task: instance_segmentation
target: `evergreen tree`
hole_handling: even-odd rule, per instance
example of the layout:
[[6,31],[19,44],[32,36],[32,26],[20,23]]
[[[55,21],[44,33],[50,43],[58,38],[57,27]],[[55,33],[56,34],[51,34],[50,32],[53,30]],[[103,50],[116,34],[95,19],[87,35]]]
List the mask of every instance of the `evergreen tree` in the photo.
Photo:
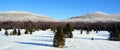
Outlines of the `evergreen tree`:
[[20,36],[21,34],[20,29],[18,29],[18,34],[16,35]]
[[57,31],[54,36],[53,45],[54,47],[63,48],[65,44],[64,33],[63,35],[63,30],[61,26],[58,26]]
[[81,28],[80,34],[83,34],[83,30]]
[[1,32],[1,27],[0,30]]
[[15,28],[13,31],[13,35],[17,35],[17,30]]
[[88,30],[87,29],[86,34],[89,34],[90,31]]
[[8,36],[9,35],[7,30],[5,28],[5,32],[4,35]]
[[73,36],[72,31],[73,29],[69,23],[67,23],[66,26],[65,26],[63,31],[65,35],[63,36],[66,38],[72,38]]
[[96,30],[96,33],[98,33],[98,30]]
[[51,28],[51,32],[52,30],[54,34],[56,31],[56,29],[55,28]]
[[10,35],[13,35],[13,32],[10,32]]
[[114,38],[115,41],[120,41],[120,30],[119,32],[118,27],[119,26],[115,25],[115,29]]
[[109,40],[120,41],[120,32],[118,28],[119,28],[116,24],[113,29],[113,30],[110,31],[110,33]]
[[30,28],[29,31],[31,35],[33,31],[33,28]]
[[90,32],[90,28],[88,28],[86,32],[86,34],[89,34]]
[[25,34],[28,34],[29,33],[29,29],[27,28],[26,27]]

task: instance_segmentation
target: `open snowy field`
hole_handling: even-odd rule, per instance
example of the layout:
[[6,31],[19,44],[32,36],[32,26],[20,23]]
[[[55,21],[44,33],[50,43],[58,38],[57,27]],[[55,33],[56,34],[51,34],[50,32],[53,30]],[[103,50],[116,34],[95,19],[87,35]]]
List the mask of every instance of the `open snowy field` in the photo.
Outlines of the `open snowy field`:
[[[13,35],[9,36],[5,36],[4,33],[5,32],[2,28],[2,31],[0,31],[0,50],[120,50],[120,42],[118,41],[111,41],[107,40],[109,35],[110,34],[106,31],[100,31],[99,33],[93,32],[95,31],[90,32],[90,33],[89,35],[85,34],[86,32],[87,31],[83,31],[83,34],[80,34],[80,31],[78,30],[73,31],[73,37],[72,39],[68,38],[66,39],[66,43],[64,48],[54,48],[52,45],[53,38],[54,36],[53,32],[49,31],[51,30],[41,31],[37,31],[32,34],[33,35],[25,34],[24,35],[24,30],[20,31],[23,33],[21,36],[14,35],[13,37]],[[94,39],[95,40],[91,40],[92,36]],[[9,32],[11,31],[10,29]]]

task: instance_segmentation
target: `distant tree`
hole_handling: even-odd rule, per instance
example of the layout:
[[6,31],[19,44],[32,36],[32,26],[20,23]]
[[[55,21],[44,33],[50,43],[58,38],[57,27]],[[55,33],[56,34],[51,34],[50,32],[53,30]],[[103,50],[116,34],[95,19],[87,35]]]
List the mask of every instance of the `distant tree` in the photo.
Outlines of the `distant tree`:
[[21,34],[20,29],[18,29],[18,31],[17,35],[20,36]]
[[7,30],[5,28],[5,32],[4,35],[8,36],[9,35]]
[[10,35],[13,35],[13,32],[10,32]]
[[27,28],[26,27],[25,34],[28,34],[29,33],[29,29]]
[[118,28],[119,28],[116,24],[113,29],[113,30],[110,31],[110,33],[109,40],[120,41],[120,32]]
[[88,27],[87,31],[86,29],[86,34],[89,34],[90,32],[90,28]]
[[86,34],[89,34],[90,31],[88,30],[87,29]]
[[31,35],[33,31],[33,28],[30,28],[29,31]]
[[1,32],[1,27],[0,30]]
[[80,30],[80,34],[83,34],[83,30],[81,28]]
[[69,23],[68,22],[64,28],[63,33],[64,31],[64,37],[67,38],[72,38],[73,36],[72,31],[73,29]]
[[52,30],[54,34],[56,31],[56,29],[55,28],[51,28],[51,32]]
[[96,33],[98,33],[98,30],[96,30]]
[[64,33],[63,35],[63,30],[61,26],[58,26],[57,31],[54,36],[53,45],[54,47],[63,48],[65,44]]
[[13,35],[17,35],[17,30],[15,28],[13,31]]

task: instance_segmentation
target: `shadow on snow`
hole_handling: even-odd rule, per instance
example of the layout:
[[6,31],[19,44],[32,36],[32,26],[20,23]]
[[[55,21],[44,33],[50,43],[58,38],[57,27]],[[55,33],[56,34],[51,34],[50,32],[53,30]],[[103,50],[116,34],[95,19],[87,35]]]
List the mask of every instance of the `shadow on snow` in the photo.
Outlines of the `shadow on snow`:
[[14,43],[24,44],[31,45],[42,46],[52,47],[54,45],[49,44],[39,43],[27,42],[16,42]]
[[40,41],[49,42],[53,42],[53,39],[32,39],[30,40],[36,41]]

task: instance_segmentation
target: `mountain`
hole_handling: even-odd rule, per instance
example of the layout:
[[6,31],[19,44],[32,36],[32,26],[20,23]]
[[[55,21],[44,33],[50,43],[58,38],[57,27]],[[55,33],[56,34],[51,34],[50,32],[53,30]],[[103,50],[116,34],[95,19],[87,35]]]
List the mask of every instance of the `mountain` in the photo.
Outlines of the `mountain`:
[[120,22],[120,14],[109,14],[102,12],[94,12],[92,13],[91,13],[79,16],[76,16],[66,20],[64,21],[73,22]]
[[46,16],[41,15],[33,14],[29,12],[17,11],[10,11],[8,12],[0,12],[0,21],[31,21],[35,22],[40,21],[49,22],[50,21],[54,22],[57,21],[57,20],[50,18]]

